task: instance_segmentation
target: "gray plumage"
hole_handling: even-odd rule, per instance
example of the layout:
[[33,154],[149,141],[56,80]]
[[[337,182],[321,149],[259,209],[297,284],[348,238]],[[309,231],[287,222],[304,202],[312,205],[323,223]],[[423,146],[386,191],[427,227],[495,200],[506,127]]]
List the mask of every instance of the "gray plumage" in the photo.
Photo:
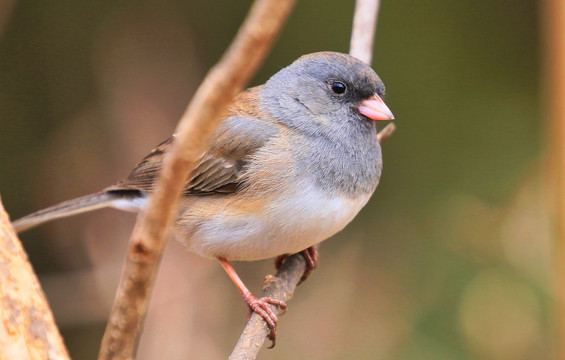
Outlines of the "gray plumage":
[[[348,55],[329,52],[323,52],[304,56],[271,77],[260,91],[263,100],[262,105],[265,110],[278,109],[272,114],[277,120],[307,136],[310,142],[307,146],[296,144],[302,148],[297,153],[298,168],[308,171],[315,178],[319,187],[326,191],[345,194],[351,197],[374,191],[380,178],[382,166],[381,149],[377,137],[376,123],[359,114],[354,108],[359,102],[373,94],[383,97],[385,90],[383,83],[375,72],[364,63]],[[342,96],[333,93],[329,87],[333,81],[341,81],[347,85],[349,92]]]

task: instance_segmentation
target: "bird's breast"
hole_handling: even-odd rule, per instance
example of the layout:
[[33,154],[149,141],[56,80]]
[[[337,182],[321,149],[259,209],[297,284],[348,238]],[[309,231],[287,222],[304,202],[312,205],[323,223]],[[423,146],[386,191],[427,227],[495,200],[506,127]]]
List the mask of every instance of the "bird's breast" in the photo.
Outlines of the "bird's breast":
[[239,200],[235,200],[223,207],[219,207],[217,212],[198,219],[192,223],[196,225],[188,243],[190,250],[208,257],[224,257],[230,260],[256,260],[268,258],[283,254],[299,252],[330,237],[344,228],[355,216],[368,201],[370,194],[364,195],[354,199],[337,196],[330,196],[311,184],[296,190],[278,194],[259,205],[249,206],[248,201],[238,204]]
[[376,139],[369,138],[351,139],[347,142],[333,141],[322,139],[317,139],[318,144],[310,149],[298,158],[299,166],[304,172],[308,172],[310,177],[315,180],[317,186],[327,192],[353,199],[359,198],[374,191],[379,181],[382,168],[381,148]]

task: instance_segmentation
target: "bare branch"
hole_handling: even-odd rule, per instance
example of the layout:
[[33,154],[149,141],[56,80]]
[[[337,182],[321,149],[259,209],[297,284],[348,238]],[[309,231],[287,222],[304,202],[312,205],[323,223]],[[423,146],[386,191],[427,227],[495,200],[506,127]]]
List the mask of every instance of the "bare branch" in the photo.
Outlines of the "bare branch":
[[0,201],[0,359],[70,359],[54,320],[53,316],[37,278],[28,260],[25,251],[13,230],[7,214]]
[[356,0],[352,33],[350,44],[350,54],[368,64],[371,64],[373,50],[374,38],[377,22],[378,12],[380,4],[380,0]]
[[[356,7],[350,54],[368,63],[371,61],[374,33],[379,4],[379,0],[357,0]],[[296,254],[287,258],[275,276],[266,276],[262,296],[271,297],[285,302],[291,298],[298,283],[306,268],[306,262],[301,254]],[[261,316],[253,312],[229,359],[234,360],[251,360],[255,359],[263,344],[269,332],[267,324]],[[395,131],[395,125],[390,123],[378,135],[379,144],[387,139]],[[280,314],[280,308],[271,305],[272,310]]]
[[[292,298],[295,289],[306,269],[306,262],[303,256],[299,253],[286,258],[280,269],[275,276],[268,275],[265,279],[262,296],[271,297],[285,302]],[[242,360],[255,359],[265,340],[270,331],[266,323],[262,317],[253,312],[238,342],[228,360]],[[280,315],[282,313],[278,306],[270,305],[271,309]]]
[[215,67],[211,69],[190,103],[177,128],[177,137],[172,150],[166,157],[163,170],[155,192],[149,201],[146,212],[140,214],[132,234],[125,266],[107,327],[102,342],[99,359],[134,359],[154,279],[165,242],[165,237],[184,183],[196,160],[204,151],[209,138],[218,126],[220,117],[234,97],[243,87],[261,63],[292,7],[294,0],[256,0],[251,9],[248,16],[231,45]]

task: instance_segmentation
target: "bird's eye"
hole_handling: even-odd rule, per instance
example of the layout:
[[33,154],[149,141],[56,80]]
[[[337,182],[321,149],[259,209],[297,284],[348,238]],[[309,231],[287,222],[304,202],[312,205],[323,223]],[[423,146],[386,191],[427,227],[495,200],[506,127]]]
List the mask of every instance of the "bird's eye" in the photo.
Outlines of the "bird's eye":
[[333,92],[337,94],[344,94],[347,88],[345,84],[341,82],[336,82],[338,81],[331,83],[331,88]]

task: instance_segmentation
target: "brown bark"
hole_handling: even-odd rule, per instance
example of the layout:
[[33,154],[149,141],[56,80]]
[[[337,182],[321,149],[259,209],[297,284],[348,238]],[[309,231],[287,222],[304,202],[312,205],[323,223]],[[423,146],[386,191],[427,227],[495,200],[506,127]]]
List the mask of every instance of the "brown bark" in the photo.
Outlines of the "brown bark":
[[[306,269],[306,262],[303,256],[299,253],[291,256],[287,258],[275,276],[267,275],[264,283],[262,296],[274,298],[285,302],[292,298],[295,289]],[[253,312],[238,342],[228,360],[240,360],[255,359],[270,331],[267,324],[261,316]],[[281,316],[282,312],[278,306],[270,305],[271,309]]]
[[99,359],[133,359],[135,355],[155,276],[165,242],[165,236],[183,185],[196,160],[205,149],[206,143],[219,124],[220,117],[234,97],[244,86],[264,58],[292,7],[294,0],[256,0],[236,37],[219,62],[208,74],[191,101],[177,128],[177,138],[171,151],[166,157],[163,170],[155,192],[149,201],[146,212],[141,213],[132,234],[125,266],[104,336],[102,342]]
[[70,359],[42,289],[18,237],[13,230],[7,214],[0,201],[0,360],[27,359]]

